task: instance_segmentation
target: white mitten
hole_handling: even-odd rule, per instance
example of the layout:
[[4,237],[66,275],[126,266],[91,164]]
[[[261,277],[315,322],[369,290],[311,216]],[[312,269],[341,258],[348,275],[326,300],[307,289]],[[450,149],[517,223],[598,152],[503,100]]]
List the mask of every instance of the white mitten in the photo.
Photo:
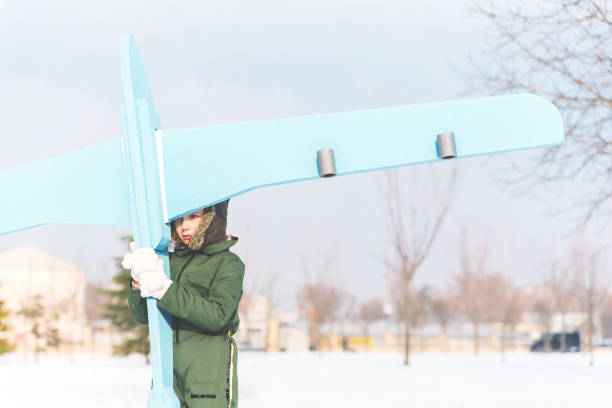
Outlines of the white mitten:
[[143,273],[140,277],[142,279],[139,281],[140,285],[141,297],[153,297],[159,300],[162,298],[173,282],[167,277],[162,268],[162,271],[155,271]]
[[140,283],[142,275],[144,273],[161,271],[163,274],[163,263],[162,259],[158,257],[153,248],[139,248],[133,240],[130,244],[131,253],[127,253],[122,260],[122,264],[123,268],[131,270],[131,276],[133,280]]

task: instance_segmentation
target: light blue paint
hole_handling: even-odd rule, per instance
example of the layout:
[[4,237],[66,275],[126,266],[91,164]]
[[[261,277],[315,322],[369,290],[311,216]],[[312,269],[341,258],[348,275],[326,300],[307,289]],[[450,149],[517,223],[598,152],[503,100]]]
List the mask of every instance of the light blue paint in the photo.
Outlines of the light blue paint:
[[[154,132],[161,127],[160,117],[156,114],[143,63],[133,37],[127,36],[121,39],[121,68],[124,97],[122,111],[122,127],[124,154],[126,161],[126,171],[129,182],[129,193],[132,224],[134,238],[139,247],[153,247],[164,262],[165,273],[169,276],[168,247],[170,240],[170,227],[164,223],[158,171]],[[151,344],[151,359],[153,370],[153,386],[146,405],[150,408],[177,408],[181,405],[173,390],[173,365],[172,332],[169,315],[158,308],[155,298],[148,298],[147,303],[150,340]]]
[[[437,161],[436,135],[445,132],[454,132],[458,157],[465,157],[559,144],[564,138],[561,116],[554,106],[542,98],[528,94],[516,95],[377,109],[275,120],[221,125],[179,130],[163,130],[164,169],[169,218],[174,218],[258,187],[318,178],[316,152],[321,149],[333,148],[335,157],[337,174],[340,175]],[[194,188],[194,180],[198,180],[198,188]]]
[[[168,214],[171,219],[258,187],[317,178],[316,151],[326,148],[334,149],[338,175],[437,161],[436,134],[454,131],[459,158],[553,145],[563,142],[562,120],[556,108],[545,100],[533,95],[508,96],[310,116],[278,120],[213,126],[203,128],[162,131],[163,161]],[[163,260],[169,276],[168,247],[170,232],[164,220],[154,132],[162,126],[155,110],[143,63],[133,38],[129,35],[121,40],[121,67],[124,95],[122,114],[122,141],[117,140],[0,173],[0,188],[5,195],[0,204],[0,234],[48,223],[118,225],[131,225],[137,245],[154,247]],[[173,374],[171,329],[168,316],[158,310],[155,299],[147,299],[154,385],[148,400],[148,408],[178,408],[179,403],[172,389]]]
[[3,193],[0,202],[0,235],[49,223],[64,224],[84,224],[130,226],[128,190],[122,158],[120,141],[116,140],[58,156],[50,159],[0,172],[0,187]]

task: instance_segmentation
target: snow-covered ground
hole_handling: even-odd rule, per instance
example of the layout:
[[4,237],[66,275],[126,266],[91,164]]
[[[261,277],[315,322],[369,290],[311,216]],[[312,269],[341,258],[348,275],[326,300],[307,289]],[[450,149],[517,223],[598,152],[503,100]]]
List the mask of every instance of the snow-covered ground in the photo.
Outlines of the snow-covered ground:
[[[594,367],[588,367],[588,356],[579,354],[509,354],[507,363],[502,363],[499,355],[413,355],[411,367],[403,367],[401,355],[386,355],[341,353],[273,354],[241,352],[239,356],[240,408],[331,407],[433,407],[465,408],[478,407],[555,407],[612,407],[612,353],[597,353]],[[72,357],[44,356],[38,364],[17,355],[9,355],[0,359],[0,407],[33,407],[60,408],[79,407],[96,408],[145,407],[152,371],[140,357],[118,358],[84,355]]]

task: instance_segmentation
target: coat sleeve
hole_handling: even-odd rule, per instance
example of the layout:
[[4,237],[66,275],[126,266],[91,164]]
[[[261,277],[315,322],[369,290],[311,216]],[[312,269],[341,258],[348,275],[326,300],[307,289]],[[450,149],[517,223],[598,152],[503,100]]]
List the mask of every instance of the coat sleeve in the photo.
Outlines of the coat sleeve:
[[238,305],[242,292],[242,286],[245,266],[235,254],[231,253],[221,263],[218,271],[212,282],[208,296],[205,296],[184,282],[173,283],[159,301],[157,306],[174,316],[184,320],[206,331],[218,331],[227,325]]
[[141,297],[140,289],[132,289],[130,282],[130,286],[128,290],[128,301],[131,313],[135,320],[139,323],[144,324],[148,324],[148,320],[147,305],[146,298]]

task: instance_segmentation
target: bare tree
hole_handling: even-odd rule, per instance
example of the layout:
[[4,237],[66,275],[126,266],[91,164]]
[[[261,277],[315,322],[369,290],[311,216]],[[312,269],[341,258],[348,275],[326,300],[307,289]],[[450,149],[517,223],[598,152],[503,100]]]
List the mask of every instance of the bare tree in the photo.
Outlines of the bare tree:
[[242,257],[249,266],[249,273],[245,276],[249,277],[243,283],[242,293],[238,307],[238,311],[241,317],[243,324],[242,330],[244,330],[246,343],[250,349],[252,347],[251,340],[251,313],[257,298],[260,294],[262,283],[261,268],[258,264],[256,255],[249,244],[251,241],[251,224],[246,224],[243,239],[239,241],[242,252]]
[[[420,309],[420,316],[417,322],[417,324],[421,329],[432,315],[433,288],[429,285],[424,285],[416,291],[416,295]],[[419,346],[419,350],[423,352],[426,348],[426,338],[422,332],[418,339],[420,339]]]
[[461,272],[455,276],[454,282],[453,299],[453,303],[458,313],[467,317],[472,324],[473,330],[473,336],[474,354],[478,355],[480,347],[480,325],[484,320],[489,307],[487,296],[488,296],[484,286],[484,276],[486,272],[487,255],[488,249],[486,243],[481,243],[476,250],[469,249],[465,239],[465,231],[463,234],[461,250]]
[[436,320],[440,327],[442,331],[443,341],[443,348],[445,352],[448,352],[448,326],[453,316],[453,311],[451,301],[448,295],[439,295],[433,297],[431,304],[431,311],[433,316]]
[[486,47],[478,59],[473,58],[473,72],[467,75],[473,81],[472,88],[480,90],[484,88],[496,93],[526,91],[544,96],[560,109],[565,122],[567,142],[564,146],[546,149],[528,168],[522,169],[523,177],[513,181],[555,181],[583,177],[595,187],[584,198],[585,190],[574,200],[585,207],[584,223],[598,212],[608,213],[612,204],[612,185],[608,182],[612,174],[612,51],[612,6],[608,0],[546,0],[535,2],[520,1],[506,2],[484,0],[475,2],[474,12],[489,22],[489,32],[485,35]]
[[[255,279],[252,279],[248,289],[244,286],[243,293],[239,306],[239,310],[245,321],[248,329],[250,321],[252,309],[257,298],[264,298],[266,303],[266,310],[265,319],[266,319],[265,348],[266,352],[272,350],[271,338],[270,336],[271,330],[270,325],[276,309],[283,300],[279,296],[278,288],[280,279],[280,273],[271,269],[265,269],[265,272],[260,271]],[[250,343],[250,335],[247,329],[246,338],[247,342]]]
[[544,352],[551,352],[551,337],[552,321],[553,307],[550,294],[546,293],[547,294],[538,294],[533,305],[533,311],[537,319],[537,322],[543,335],[544,345]]
[[[330,323],[332,327],[334,322],[338,319],[344,304],[348,298],[345,292],[337,287],[334,283],[333,263],[336,247],[335,245],[328,249],[324,256],[308,256],[304,255],[302,259],[305,281],[303,285],[297,293],[297,298],[301,311],[309,323],[310,350],[319,350],[321,338],[321,326],[326,323]],[[336,273],[335,279],[339,278]]]
[[571,268],[560,266],[559,262],[553,259],[549,265],[549,284],[552,296],[552,307],[555,313],[559,313],[561,318],[560,339],[560,343],[561,353],[566,351],[566,344],[565,331],[566,333],[565,319],[566,315],[575,302],[575,288],[574,281],[571,276],[570,269]]
[[274,315],[277,308],[282,301],[279,296],[278,285],[279,287],[280,274],[276,271],[270,271],[260,292],[266,297],[268,305],[266,316],[266,334],[265,336],[266,342],[265,351],[271,351],[270,334],[270,328],[271,320]]
[[358,303],[357,299],[355,295],[351,293],[345,292],[343,296],[343,300],[337,313],[340,326],[340,332],[343,336],[345,335],[344,326],[344,322],[355,317],[357,313],[357,309]]
[[246,342],[251,346],[250,327],[252,323],[252,313],[256,303],[264,298],[266,307],[265,312],[266,326],[265,341],[265,351],[269,350],[269,345],[270,321],[279,302],[277,289],[279,280],[279,274],[271,270],[260,270],[256,272],[256,278],[250,280],[249,286],[243,284],[243,293],[239,305],[239,312],[245,324],[246,329],[245,336]]
[[400,324],[404,327],[404,350],[405,356],[404,361],[404,365],[408,365],[411,348],[411,340],[412,328],[419,325],[423,319],[423,312],[422,305],[419,301],[418,295],[414,289],[409,288],[407,293],[404,288],[400,286],[396,286],[391,289],[393,304],[394,302],[395,317]]
[[321,334],[320,329],[323,324],[332,321],[341,304],[341,291],[334,287],[323,281],[312,282],[305,284],[299,291],[297,296],[302,311],[309,323],[310,350],[318,350],[320,346]]
[[[384,307],[382,300],[378,298],[373,298],[363,303],[362,303],[357,317],[363,322],[364,332],[365,337],[369,339],[369,325],[374,322],[381,319],[385,318]],[[368,345],[369,348],[369,342]]]
[[603,337],[606,338],[612,338],[612,291],[608,291],[602,304],[602,318],[601,318]]
[[[523,310],[518,290],[513,289],[505,300],[504,313],[502,318],[502,322],[505,330],[510,332],[510,336],[511,340],[510,347],[514,348],[514,335],[517,324],[520,323]],[[505,336],[501,344],[505,352],[506,346]]]
[[391,273],[392,296],[395,300],[396,313],[404,318],[405,339],[404,365],[409,365],[411,312],[407,309],[415,305],[414,296],[411,289],[411,281],[426,259],[448,213],[452,200],[456,176],[456,172],[450,172],[445,182],[435,174],[434,167],[422,167],[418,168],[386,170],[382,188],[384,194],[388,233],[391,242],[390,256],[384,258],[383,262]]
[[[485,285],[492,303],[497,306],[493,311],[494,314],[493,319],[502,323],[502,330],[500,342],[502,358],[502,362],[506,362],[507,336],[513,340],[516,326],[520,321],[522,313],[522,306],[520,301],[519,292],[513,285],[512,282],[500,274],[494,274],[489,277],[487,286]],[[510,346],[514,346],[513,341]]]
[[245,334],[245,338],[247,347],[251,348],[250,327],[251,320],[250,315],[253,306],[253,302],[255,295],[251,290],[246,290],[243,283],[243,293],[240,299],[238,307],[238,311],[240,315],[243,322],[243,327],[246,327]]
[[572,254],[572,266],[574,270],[576,282],[578,290],[578,297],[582,308],[587,314],[586,330],[587,334],[587,350],[590,355],[590,365],[594,366],[594,353],[593,338],[595,334],[595,323],[594,319],[596,313],[606,298],[609,285],[604,274],[606,269],[603,266],[602,253],[602,249],[588,251],[577,245]]
[[287,299],[281,299],[279,289],[280,273],[264,263],[262,258],[253,250],[253,246],[249,244],[252,240],[251,225],[247,224],[244,229],[242,243],[240,249],[242,257],[249,266],[248,273],[243,284],[243,293],[239,305],[239,312],[244,324],[245,336],[247,344],[251,345],[251,334],[249,329],[252,323],[252,313],[257,299],[265,298],[266,303],[265,344],[265,351],[271,350],[270,324],[276,308]]

